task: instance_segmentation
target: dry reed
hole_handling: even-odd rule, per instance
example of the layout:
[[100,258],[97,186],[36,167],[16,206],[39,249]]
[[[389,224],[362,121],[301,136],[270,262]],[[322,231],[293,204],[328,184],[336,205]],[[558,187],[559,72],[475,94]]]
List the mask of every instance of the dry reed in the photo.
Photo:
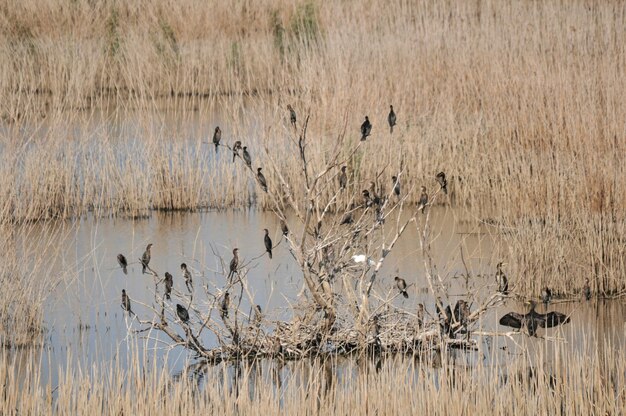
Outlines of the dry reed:
[[[294,193],[303,189],[296,158],[282,156],[270,170],[265,148],[274,156],[295,153],[285,105],[292,102],[302,120],[310,113],[310,165],[320,167],[345,126],[350,140],[358,141],[358,125],[368,114],[374,125],[373,135],[349,164],[356,194],[382,171],[382,183],[390,187],[390,174],[405,167],[404,189],[417,189],[424,183],[434,192],[433,174],[444,169],[450,178],[451,197],[439,201],[463,208],[463,216],[488,222],[505,235],[505,256],[523,294],[535,294],[546,281],[560,294],[576,294],[589,276],[595,292],[606,296],[624,291],[626,176],[620,155],[626,154],[624,126],[626,107],[620,94],[625,88],[626,5],[620,3],[554,2],[435,2],[375,1],[366,6],[357,3],[304,1],[216,2],[182,1],[175,4],[132,2],[48,2],[5,2],[0,23],[0,87],[4,98],[0,110],[4,122],[0,188],[1,222],[73,217],[85,213],[147,215],[151,209],[194,209],[256,206],[270,209],[272,201],[254,194],[249,178],[222,156],[216,162],[207,141],[213,124],[223,124],[225,144],[240,138],[251,147],[255,165],[263,165],[271,185],[277,183],[277,171],[284,175]],[[389,134],[385,120],[389,103],[395,105],[399,121],[393,136]],[[132,132],[109,129],[131,112]],[[100,110],[108,115],[93,128]],[[199,119],[199,130],[185,125]],[[176,120],[169,128],[165,116]],[[409,200],[416,203],[418,191]]]

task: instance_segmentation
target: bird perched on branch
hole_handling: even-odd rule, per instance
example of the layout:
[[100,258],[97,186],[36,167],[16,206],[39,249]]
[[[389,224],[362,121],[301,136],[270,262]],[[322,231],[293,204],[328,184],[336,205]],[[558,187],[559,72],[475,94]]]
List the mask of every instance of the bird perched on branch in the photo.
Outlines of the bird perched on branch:
[[128,264],[127,260],[123,254],[119,254],[118,253],[117,258],[118,263],[122,269],[124,274],[127,274],[127,268]]
[[365,116],[365,121],[362,123],[361,128],[361,141],[365,141],[366,139],[370,134],[372,129],[372,125],[369,120],[368,116]]
[[222,319],[227,318],[228,318],[228,312],[230,301],[230,297],[229,292],[225,292],[221,305],[220,310],[220,312]]
[[393,191],[397,198],[398,197],[399,197],[401,192],[400,185],[398,178],[396,176],[392,176],[392,179]]
[[249,168],[251,168],[251,164],[252,164],[251,158],[246,146],[243,146],[242,153],[242,157],[244,160],[244,161]]
[[238,266],[239,262],[238,253],[239,249],[234,247],[233,252],[233,257],[230,262],[229,269],[229,274],[227,278],[229,282],[231,278],[235,273],[238,273]]
[[362,193],[365,207],[371,207],[373,204],[372,197],[371,199],[370,192],[366,189],[362,191]]
[[338,178],[340,190],[341,190],[345,189],[347,185],[347,181],[346,166],[342,166],[341,169],[341,173],[340,173]]
[[424,213],[424,210],[428,203],[428,198],[429,200],[428,194],[426,191],[426,187],[422,185],[421,190],[422,192],[418,203],[418,207],[417,209]]
[[236,156],[240,155],[238,154],[239,150],[241,150],[241,141],[238,140],[237,142],[236,140],[233,146],[233,163],[235,162]]
[[441,189],[443,190],[444,194],[447,194],[447,181],[445,173],[442,171],[438,173],[437,172],[436,179],[439,184]]
[[121,306],[124,311],[128,312],[129,317],[135,313],[131,310],[131,303],[130,299],[127,295],[125,289],[122,289]]
[[264,243],[266,251],[268,254],[270,259],[272,259],[272,250],[273,246],[271,238],[270,238],[268,229],[264,229],[264,234],[265,232],[264,239]]
[[217,152],[221,138],[221,130],[219,126],[218,125],[215,129],[213,137],[213,143],[215,146],[216,152]]
[[296,113],[292,106],[289,104],[286,106],[290,113],[290,121],[295,130],[296,127]]
[[165,272],[165,277],[164,281],[165,285],[165,296],[167,300],[171,300],[171,293],[173,286],[173,277],[169,272]]
[[284,236],[288,236],[289,232],[289,230],[287,225],[284,219],[281,219],[280,224],[281,229],[282,233]]
[[183,306],[177,303],[176,307],[176,311],[177,315],[182,322],[183,324],[187,324],[189,322],[190,318],[188,310]]
[[396,124],[396,115],[393,108],[393,105],[390,105],[390,111],[388,115],[388,121],[390,128],[390,133],[393,133],[393,128]]
[[262,169],[260,166],[257,170],[257,177],[259,184],[265,193],[266,192],[268,191],[267,183],[266,179],[261,171]]
[[400,292],[404,297],[405,298],[409,298],[409,296],[406,290],[407,286],[407,285],[404,279],[403,279],[398,276],[397,275],[394,279],[396,283],[396,285]]
[[536,335],[536,330],[540,327],[545,328],[549,328],[570,322],[570,318],[562,313],[556,312],[549,312],[545,314],[541,314],[535,311],[536,305],[534,301],[530,301],[530,311],[526,314],[521,314],[514,312],[510,312],[503,316],[498,322],[502,325],[518,329],[525,329],[531,337]]
[[143,253],[141,261],[142,265],[142,273],[146,273],[145,272],[148,267],[149,263],[151,259],[151,248],[153,244],[151,243],[149,244],[148,244],[144,253]]
[[456,304],[454,310],[454,317],[457,323],[463,326],[466,326],[468,317],[469,319],[470,311],[469,306],[465,300],[461,299]]
[[495,266],[497,270],[495,275],[496,281],[498,285],[498,291],[504,295],[508,295],[508,280],[505,274],[502,270],[502,265],[503,267],[504,263],[500,262]]
[[180,266],[183,277],[185,281],[186,286],[189,292],[193,292],[193,286],[192,275],[186,264],[187,263],[182,263]]

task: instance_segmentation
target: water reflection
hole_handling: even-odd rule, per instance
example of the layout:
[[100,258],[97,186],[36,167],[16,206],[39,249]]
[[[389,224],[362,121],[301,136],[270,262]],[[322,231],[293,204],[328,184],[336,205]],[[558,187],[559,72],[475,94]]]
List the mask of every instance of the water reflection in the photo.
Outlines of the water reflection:
[[[251,315],[245,320],[254,321],[256,305],[260,305],[264,322],[271,333],[275,321],[291,319],[291,305],[301,302],[302,281],[299,268],[285,247],[279,220],[273,214],[254,211],[226,211],[186,214],[155,213],[145,220],[99,219],[88,217],[75,223],[63,222],[30,226],[24,235],[18,229],[11,235],[16,256],[31,241],[43,238],[56,241],[58,250],[52,250],[46,260],[48,274],[63,276],[45,304],[46,345],[40,350],[44,375],[56,385],[58,372],[67,366],[67,359],[87,369],[94,363],[127,364],[131,348],[138,356],[140,363],[166,365],[180,376],[195,377],[200,387],[207,372],[215,369],[195,362],[183,347],[171,347],[166,337],[157,331],[135,334],[138,324],[126,315],[120,305],[120,292],[124,288],[132,299],[134,311],[144,319],[160,318],[163,298],[154,296],[156,280],[149,274],[142,274],[140,259],[147,245],[153,243],[150,265],[162,277],[166,271],[173,275],[172,304],[188,305],[192,294],[215,293],[215,310],[222,298],[218,296],[228,284],[229,261],[234,247],[240,248],[241,263],[247,264],[247,281],[250,297],[239,291],[230,291],[232,304],[239,304],[241,313]],[[622,302],[589,301],[551,302],[550,307],[570,316],[572,323],[568,326],[539,331],[539,339],[515,335],[510,338],[493,336],[494,331],[508,331],[498,325],[499,318],[511,310],[524,311],[526,306],[508,299],[505,304],[484,314],[471,329],[479,333],[476,351],[455,350],[445,355],[434,349],[418,360],[417,365],[445,369],[449,363],[459,368],[487,365],[499,369],[504,376],[510,364],[548,370],[563,346],[584,356],[605,355],[607,348],[624,348],[626,305]],[[434,271],[450,292],[450,305],[467,298],[470,310],[475,310],[480,299],[468,299],[469,293],[485,298],[496,292],[495,265],[503,256],[498,238],[482,228],[457,221],[453,210],[433,209],[431,227],[433,231],[432,252]],[[305,359],[300,365],[273,361],[222,365],[217,368],[231,379],[223,387],[232,394],[253,394],[256,383],[274,383],[278,392],[288,383],[307,383],[309,373],[321,374],[323,382],[311,393],[322,397],[335,382],[360,372],[375,372],[394,364],[394,359],[358,357],[324,362],[317,366]],[[412,320],[422,313],[424,325],[437,319],[435,301],[429,291],[417,231],[409,229],[385,262],[373,291],[375,297],[391,302],[389,307],[404,311]],[[276,246],[271,260],[266,256],[263,235],[266,227]],[[409,299],[397,295],[395,275],[405,278]],[[180,268],[185,262],[193,276],[194,288],[188,290]],[[213,332],[205,331],[201,343],[211,347],[219,344]],[[32,350],[16,351],[24,362],[35,359]],[[438,384],[455,377],[435,371],[433,378]],[[184,330],[167,309],[164,314],[168,324]],[[121,252],[128,260],[127,275],[116,261]],[[164,296],[164,282],[156,291]],[[610,369],[606,369],[602,377],[611,378]],[[555,343],[540,337],[558,338]]]

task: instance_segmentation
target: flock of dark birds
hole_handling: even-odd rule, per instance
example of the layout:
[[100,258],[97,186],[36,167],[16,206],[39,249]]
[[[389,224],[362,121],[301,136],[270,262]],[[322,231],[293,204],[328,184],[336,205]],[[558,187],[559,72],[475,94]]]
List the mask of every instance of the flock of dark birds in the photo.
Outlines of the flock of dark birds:
[[[549,328],[570,322],[570,317],[555,311],[542,314],[535,311],[536,303],[531,300],[529,313],[524,314],[509,312],[498,321],[502,325],[524,330],[531,336],[535,336],[538,328]],[[445,309],[439,297],[436,303],[437,313],[443,330],[451,336],[466,326],[470,313],[470,306],[465,300],[459,300],[453,310],[448,305]],[[496,266],[495,278],[498,292],[505,296],[509,294],[509,285],[508,280],[502,268],[505,263],[500,262]],[[362,191],[364,207],[370,207],[376,205],[380,206],[384,204],[384,199],[376,193],[374,181],[370,188]],[[242,146],[241,141],[235,141],[232,149],[234,162],[239,155],[248,168],[252,169],[252,160],[246,146]],[[229,283],[238,272],[239,263],[238,248],[233,248],[227,279]],[[187,290],[191,293],[193,289],[193,280],[192,275],[186,264],[182,263],[180,267]],[[140,260],[143,274],[149,269],[152,244],[148,244]],[[423,213],[429,201],[429,197],[426,186],[422,186],[417,209]],[[182,304],[176,304],[176,314],[183,324],[188,324],[190,319],[188,310]],[[372,131],[372,125],[367,115],[360,128],[361,141],[365,141]],[[173,287],[173,276],[167,271],[164,278],[165,290],[165,298],[170,301]],[[409,298],[406,281],[397,275],[394,279],[397,289],[404,298]],[[223,295],[220,307],[220,313],[223,318],[228,316],[230,296],[227,290]],[[131,308],[131,300],[123,288],[121,306],[130,316],[135,314]],[[342,166],[338,177],[339,189],[344,191],[348,184],[346,166]],[[264,247],[271,260],[273,244],[268,229],[264,229]],[[440,171],[435,177],[441,191],[448,194],[446,174]],[[258,166],[256,177],[259,185],[264,192],[268,191],[267,181],[262,172],[262,168]],[[391,104],[388,116],[388,122],[391,134],[397,122],[397,117]],[[552,292],[547,286],[541,290],[541,300],[547,306],[552,298]],[[222,131],[218,125],[213,133],[213,143],[217,152],[222,136]],[[396,176],[392,176],[392,192],[398,198],[401,193],[400,182]],[[128,261],[123,254],[117,254],[117,260],[124,273],[127,274]],[[291,125],[296,129],[297,117],[292,105],[287,105]],[[582,293],[586,300],[591,299],[591,289],[587,278]],[[420,303],[418,307],[418,321],[423,324],[424,312],[424,305]],[[282,234],[287,236],[289,232],[286,222],[282,218],[280,222]],[[347,214],[342,220],[341,225],[353,222],[351,215]],[[260,305],[255,305],[255,320],[262,315]]]

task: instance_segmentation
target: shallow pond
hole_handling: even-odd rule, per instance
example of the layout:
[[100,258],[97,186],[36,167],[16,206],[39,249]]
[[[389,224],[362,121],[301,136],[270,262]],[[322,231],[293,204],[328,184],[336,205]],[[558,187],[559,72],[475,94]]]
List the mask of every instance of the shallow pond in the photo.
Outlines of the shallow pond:
[[[153,213],[149,218],[140,220],[86,218],[74,223],[40,224],[29,228],[28,236],[15,232],[16,241],[38,238],[38,233],[52,237],[60,247],[58,254],[47,261],[49,274],[60,277],[60,282],[45,301],[45,330],[43,348],[17,350],[24,361],[41,359],[43,375],[56,385],[58,372],[67,366],[88,368],[93,364],[125,364],[133,351],[145,366],[155,361],[177,373],[193,362],[193,357],[181,347],[170,348],[165,337],[155,332],[135,333],[141,326],[122,311],[120,304],[121,290],[125,288],[132,300],[134,311],[143,319],[152,319],[156,315],[149,307],[159,308],[154,298],[155,277],[142,273],[139,259],[148,243],[153,243],[151,267],[161,275],[167,270],[175,276],[172,304],[188,302],[189,296],[180,272],[180,265],[183,261],[191,267],[194,278],[194,295],[201,299],[205,289],[214,292],[226,285],[224,269],[230,260],[232,247],[239,247],[242,262],[247,264],[247,282],[255,303],[261,305],[268,321],[287,320],[293,315],[290,305],[297,305],[303,298],[301,273],[281,238],[280,227],[274,214],[254,211],[226,211],[198,213]],[[451,209],[434,209],[431,215],[432,253],[436,271],[449,291],[451,304],[471,291],[484,300],[495,292],[494,266],[500,259],[498,238],[484,225],[477,226],[460,223]],[[549,307],[572,316],[570,324],[538,333],[561,339],[558,343],[589,357],[607,348],[623,349],[626,344],[624,317],[626,313],[626,303],[618,301],[556,301]],[[409,299],[397,296],[392,300],[395,307],[414,314],[418,302],[425,304],[428,320],[435,316],[434,300],[429,291],[416,229],[410,227],[386,260],[374,287],[374,299],[389,299],[395,295],[393,276],[402,275],[409,285]],[[515,341],[508,338],[485,335],[479,339],[478,351],[453,353],[458,365],[505,367],[517,359],[550,364],[552,343],[541,338],[515,337]],[[474,328],[483,332],[508,331],[496,322],[507,311],[525,312],[526,306],[509,299],[503,305],[486,313]],[[268,228],[276,246],[272,261],[263,252],[263,228]],[[123,253],[131,263],[126,276],[117,264],[117,253]],[[206,331],[202,341],[209,347],[218,346],[215,336]],[[248,297],[243,297],[240,310],[246,315],[252,309]],[[536,355],[521,354],[516,342],[526,344]],[[172,323],[182,334],[182,330],[170,315]],[[515,276],[510,276],[511,285],[515,286]],[[233,301],[238,302],[238,293],[233,293]]]

